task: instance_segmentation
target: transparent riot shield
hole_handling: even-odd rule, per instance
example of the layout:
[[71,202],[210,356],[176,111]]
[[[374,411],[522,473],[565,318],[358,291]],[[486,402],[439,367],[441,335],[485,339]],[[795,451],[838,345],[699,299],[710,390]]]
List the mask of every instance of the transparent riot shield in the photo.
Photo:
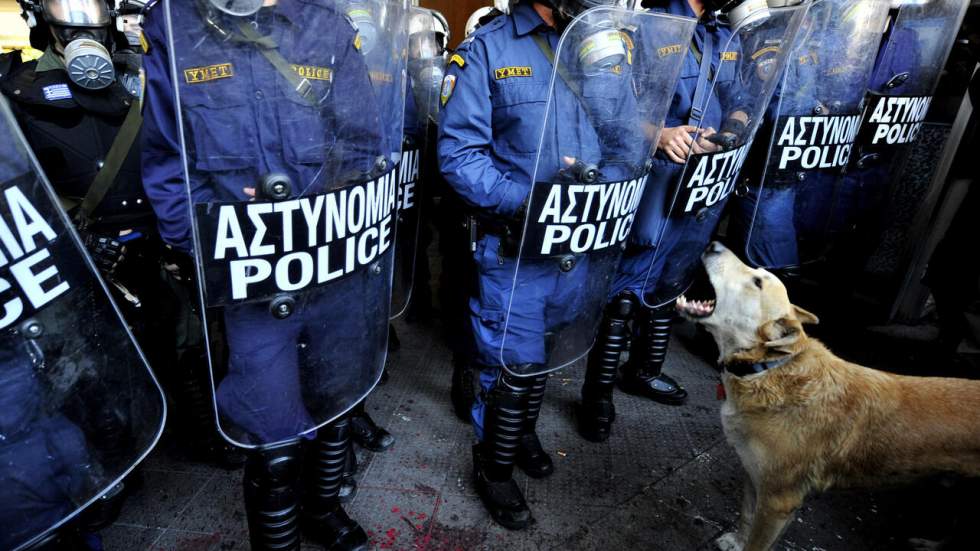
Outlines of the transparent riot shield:
[[773,76],[781,74],[806,12],[806,4],[770,10],[766,17],[752,19],[733,28],[721,24],[697,31],[694,42],[684,47],[691,49],[678,92],[686,96],[674,100],[688,101],[691,109],[668,123],[668,127],[685,127],[691,142],[681,151],[672,151],[675,160],[661,148],[656,151],[652,173],[634,225],[628,269],[640,274],[639,293],[645,306],[656,308],[671,303],[690,286],[702,252],[715,234],[727,201],[735,189],[748,153],[779,79]]
[[[567,26],[554,50],[542,39],[537,45],[552,62],[546,108],[531,176],[531,185],[523,212],[523,226],[517,226],[502,244],[498,255],[517,257],[500,351],[501,364],[518,375],[540,374],[567,366],[587,354],[595,341],[603,310],[648,177],[650,162],[684,59],[682,53],[690,42],[695,24],[694,19],[601,6],[584,12]],[[509,68],[500,71],[529,71],[533,68]]]
[[412,296],[420,243],[419,237],[422,220],[425,189],[425,168],[430,165],[424,161],[433,153],[438,115],[440,91],[446,63],[446,37],[440,21],[432,10],[414,7],[409,12],[408,59],[408,77],[405,112],[404,139],[399,174],[398,210],[391,315],[392,319],[399,317],[407,310]]
[[797,45],[787,59],[781,83],[773,100],[771,134],[759,136],[758,141],[769,139],[769,151],[758,182],[749,182],[744,191],[745,210],[753,209],[744,240],[744,256],[750,264],[771,269],[791,268],[822,258],[826,252],[837,191],[852,159],[861,126],[865,94],[873,72],[875,55],[888,14],[888,0],[818,0],[811,4],[800,30]]
[[833,255],[848,263],[856,262],[872,250],[880,238],[882,220],[889,194],[900,184],[914,145],[932,102],[932,98],[968,6],[960,0],[929,0],[904,3],[888,22],[869,87],[857,149],[848,172],[837,189],[829,230],[834,247]]
[[219,429],[230,442],[248,448],[286,442],[335,420],[364,398],[380,379],[386,354],[404,113],[408,9],[404,1],[307,1],[283,0],[234,14],[216,7],[225,3],[187,0],[165,3],[172,85],[176,92],[187,193],[206,324]]
[[104,285],[25,142],[4,98],[0,98],[0,323],[0,535],[1,549],[21,549],[45,539],[118,484],[150,452],[162,432],[165,415],[163,394]]

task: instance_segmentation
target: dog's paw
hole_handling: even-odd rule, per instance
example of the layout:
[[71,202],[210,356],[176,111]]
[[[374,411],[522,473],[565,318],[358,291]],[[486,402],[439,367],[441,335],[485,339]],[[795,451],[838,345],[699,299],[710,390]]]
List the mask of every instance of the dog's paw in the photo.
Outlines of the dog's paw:
[[730,532],[724,534],[715,540],[716,547],[720,551],[742,551],[743,547],[743,544],[738,536],[735,532]]

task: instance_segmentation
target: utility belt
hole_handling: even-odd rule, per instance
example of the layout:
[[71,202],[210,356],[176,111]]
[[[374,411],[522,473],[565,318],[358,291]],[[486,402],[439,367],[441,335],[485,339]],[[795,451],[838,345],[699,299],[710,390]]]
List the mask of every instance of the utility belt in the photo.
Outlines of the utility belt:
[[[499,242],[497,253],[500,259],[508,258],[516,259],[520,252],[523,233],[523,221],[518,220],[502,221],[499,217],[491,216],[481,213],[470,212],[467,217],[467,227],[469,231],[470,251],[475,252],[479,241],[487,237],[496,237]],[[577,265],[580,258],[588,255],[572,252],[540,257],[532,259],[537,262],[553,261],[561,272],[569,272]]]
[[467,214],[467,221],[466,225],[469,232],[470,250],[475,253],[479,241],[489,236],[496,237],[500,243],[498,253],[505,258],[516,258],[519,253],[522,235],[522,222],[516,220],[504,221],[499,217],[476,211],[472,211]]

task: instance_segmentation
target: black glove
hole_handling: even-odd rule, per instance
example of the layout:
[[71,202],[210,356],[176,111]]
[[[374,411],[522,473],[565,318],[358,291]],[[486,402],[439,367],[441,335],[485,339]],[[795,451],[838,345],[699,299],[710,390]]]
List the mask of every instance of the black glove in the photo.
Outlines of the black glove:
[[84,233],[83,236],[85,245],[98,269],[107,275],[113,275],[118,267],[125,259],[127,251],[125,245],[111,237],[88,233]]
[[195,261],[191,254],[181,251],[169,245],[163,247],[161,255],[164,268],[168,274],[178,281],[185,282],[193,282],[196,274]]

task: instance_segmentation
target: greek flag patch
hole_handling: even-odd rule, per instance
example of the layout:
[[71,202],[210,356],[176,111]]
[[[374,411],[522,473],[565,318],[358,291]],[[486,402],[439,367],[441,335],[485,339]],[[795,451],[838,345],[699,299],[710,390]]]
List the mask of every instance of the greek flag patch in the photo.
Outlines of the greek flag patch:
[[46,101],[53,101],[71,99],[73,96],[67,84],[61,83],[63,84],[57,84],[46,86],[42,88]]

